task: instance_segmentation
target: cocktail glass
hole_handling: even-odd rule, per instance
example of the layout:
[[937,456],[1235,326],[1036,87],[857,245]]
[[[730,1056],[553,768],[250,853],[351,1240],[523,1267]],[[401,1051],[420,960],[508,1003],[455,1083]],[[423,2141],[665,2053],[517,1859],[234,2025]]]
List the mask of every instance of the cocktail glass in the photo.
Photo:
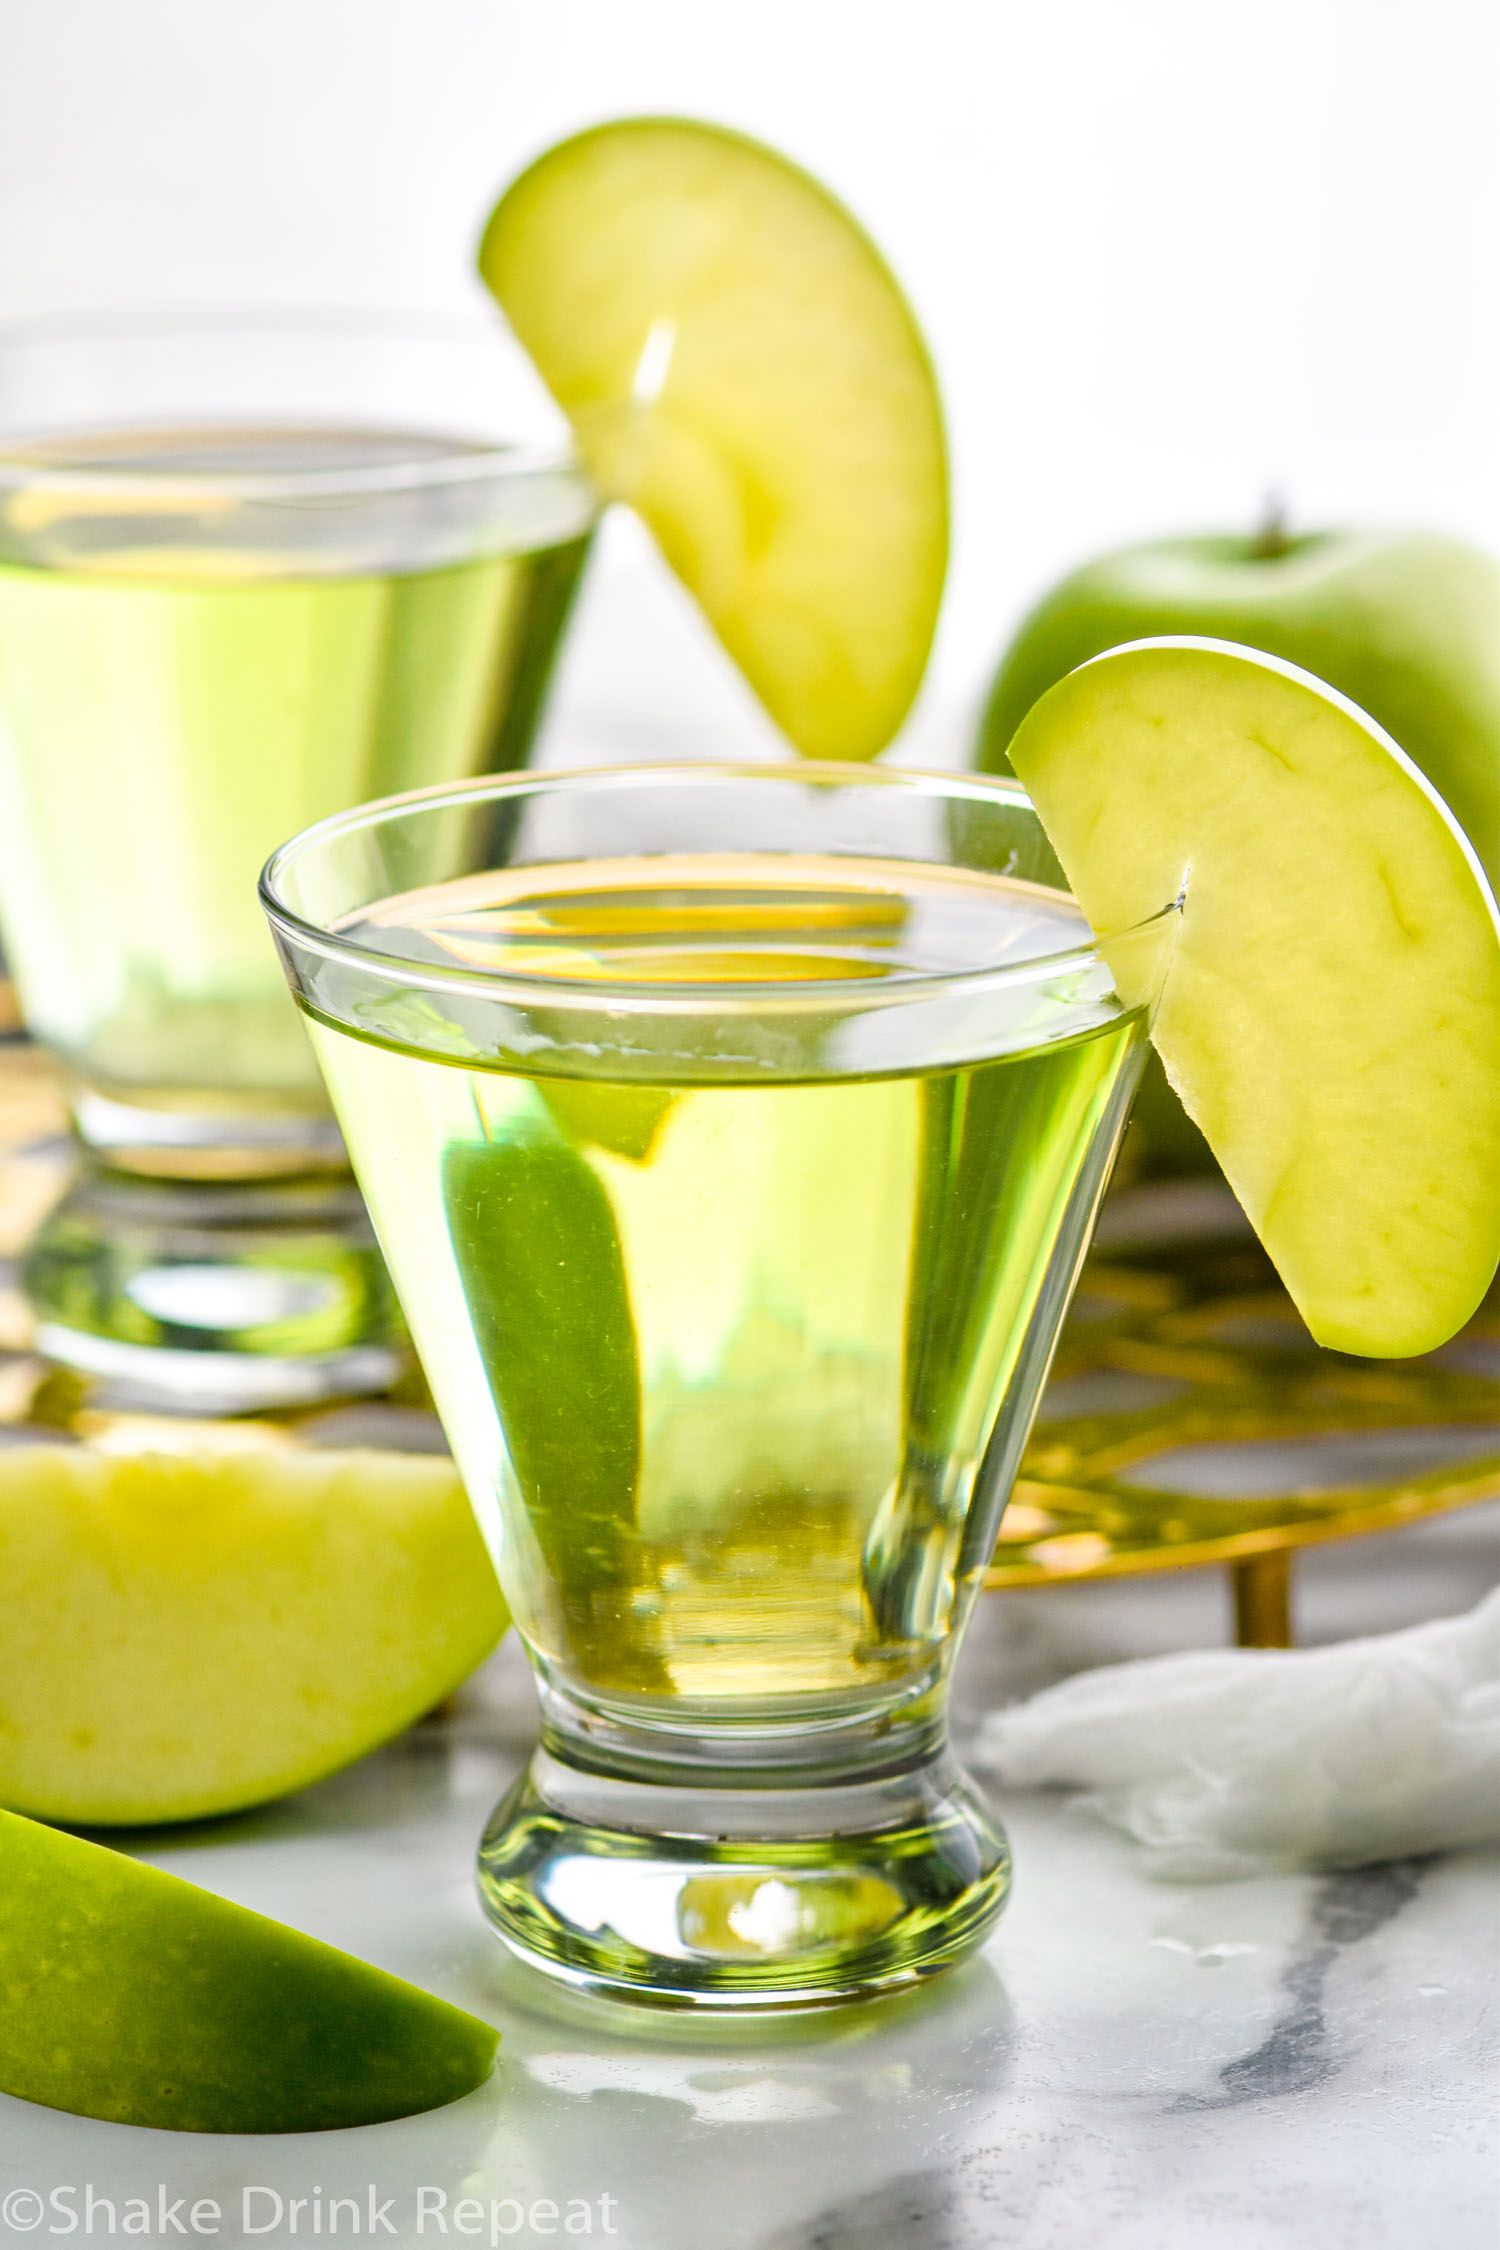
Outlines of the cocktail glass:
[[1176,913],[1095,943],[1018,784],[791,763],[526,776],[423,793],[323,822],[272,858],[261,891],[449,1435],[542,1695],[542,1746],[483,1839],[482,1899],[512,1947],[560,1977],[669,2004],[804,2006],[900,1984],[947,1966],[978,1941],[1003,1905],[1006,1844],[946,1746],[947,1686],[1128,1107]]
[[214,1411],[381,1385],[393,1374],[388,1294],[310,1051],[254,901],[254,879],[267,852],[294,827],[379,793],[522,764],[593,523],[594,501],[541,386],[498,321],[428,325],[355,317],[237,314],[55,325],[0,334],[0,922],[28,1026],[65,1064],[77,1131],[95,1160],[38,1246],[29,1277],[47,1351],[106,1380]]

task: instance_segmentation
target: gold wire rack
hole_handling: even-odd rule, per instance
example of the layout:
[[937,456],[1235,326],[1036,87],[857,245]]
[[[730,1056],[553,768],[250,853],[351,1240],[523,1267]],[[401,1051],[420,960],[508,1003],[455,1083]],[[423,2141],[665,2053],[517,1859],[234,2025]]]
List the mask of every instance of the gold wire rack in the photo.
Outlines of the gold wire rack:
[[1225,1185],[1197,1178],[1129,1188],[1107,1203],[985,1585],[993,1589],[1219,1564],[1232,1571],[1237,1638],[1244,1645],[1289,1645],[1292,1556],[1299,1547],[1377,1532],[1500,1495],[1500,1302],[1493,1293],[1466,1329],[1440,1350],[1411,1361],[1367,1361],[1316,1347]]

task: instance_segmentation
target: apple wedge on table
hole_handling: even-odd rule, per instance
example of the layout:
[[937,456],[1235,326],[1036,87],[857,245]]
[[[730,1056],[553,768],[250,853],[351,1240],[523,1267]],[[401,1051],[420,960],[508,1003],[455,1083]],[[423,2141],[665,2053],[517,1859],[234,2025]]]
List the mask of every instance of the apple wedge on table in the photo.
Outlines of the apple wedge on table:
[[490,2073],[499,2037],[493,2027],[402,1980],[142,1862],[6,1812],[0,1812],[0,1993],[0,2090],[40,2104],[98,2119],[182,2131],[258,2134],[326,2130],[381,2122],[442,2106],[477,2087]]
[[320,1779],[389,1739],[441,1701],[486,1657],[509,1619],[457,1471],[446,1458],[255,1445],[245,1430],[242,1450],[114,1455],[80,1446],[19,1446],[0,1452],[0,1803],[35,1816],[91,1827],[191,1819],[259,1804]]

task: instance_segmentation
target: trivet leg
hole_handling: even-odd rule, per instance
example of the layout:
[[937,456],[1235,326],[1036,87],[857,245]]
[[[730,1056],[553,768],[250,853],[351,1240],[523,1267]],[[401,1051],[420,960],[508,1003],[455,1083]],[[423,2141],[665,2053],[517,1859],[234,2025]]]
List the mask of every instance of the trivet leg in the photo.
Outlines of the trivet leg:
[[1283,1549],[1241,1560],[1231,1565],[1236,1643],[1242,1647],[1291,1647],[1292,1639],[1290,1598],[1291,1550]]

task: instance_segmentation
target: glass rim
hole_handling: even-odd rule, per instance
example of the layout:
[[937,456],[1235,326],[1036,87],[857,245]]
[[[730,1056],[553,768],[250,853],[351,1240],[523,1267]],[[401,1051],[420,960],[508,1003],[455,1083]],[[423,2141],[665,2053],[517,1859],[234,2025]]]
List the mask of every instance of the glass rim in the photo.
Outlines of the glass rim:
[[[972,804],[1005,805],[1041,820],[1022,783],[1014,777],[798,759],[783,762],[683,761],[531,771],[428,786],[356,806],[312,824],[281,845],[264,864],[257,887],[260,903],[278,937],[292,946],[356,968],[391,986],[551,1008],[599,1008],[640,1015],[713,1012],[805,1014],[828,1008],[849,1009],[852,991],[847,977],[806,978],[795,983],[692,979],[639,981],[511,970],[500,971],[408,961],[305,918],[281,896],[279,886],[296,857],[409,812],[446,809],[546,792],[564,793],[604,784],[646,789],[669,781],[706,785],[767,781],[823,788],[874,786]],[[1075,944],[1015,961],[978,967],[915,972],[860,986],[863,1008],[898,1006],[934,997],[978,994],[1098,965],[1104,948],[1165,926],[1181,907],[1180,895],[1133,924],[1096,934],[1084,917],[1087,937]],[[1069,890],[1038,884],[1039,888],[1084,912]],[[939,863],[913,860],[915,868]]]
[[[387,493],[499,481],[525,475],[562,471],[586,472],[571,434],[540,440],[463,441],[463,451],[346,470],[215,471],[66,466],[25,457],[21,449],[53,434],[38,430],[27,435],[0,432],[0,489],[65,494],[146,492],[188,499],[213,496],[245,502],[371,496]],[[62,313],[0,323],[0,357],[40,347],[175,339],[187,343],[254,334],[292,339],[356,341],[362,337],[461,347],[499,347],[526,359],[523,348],[497,308],[492,315],[431,315],[377,309],[228,304],[210,307],[140,307],[101,312]],[[134,418],[119,425],[121,432],[147,426]]]

